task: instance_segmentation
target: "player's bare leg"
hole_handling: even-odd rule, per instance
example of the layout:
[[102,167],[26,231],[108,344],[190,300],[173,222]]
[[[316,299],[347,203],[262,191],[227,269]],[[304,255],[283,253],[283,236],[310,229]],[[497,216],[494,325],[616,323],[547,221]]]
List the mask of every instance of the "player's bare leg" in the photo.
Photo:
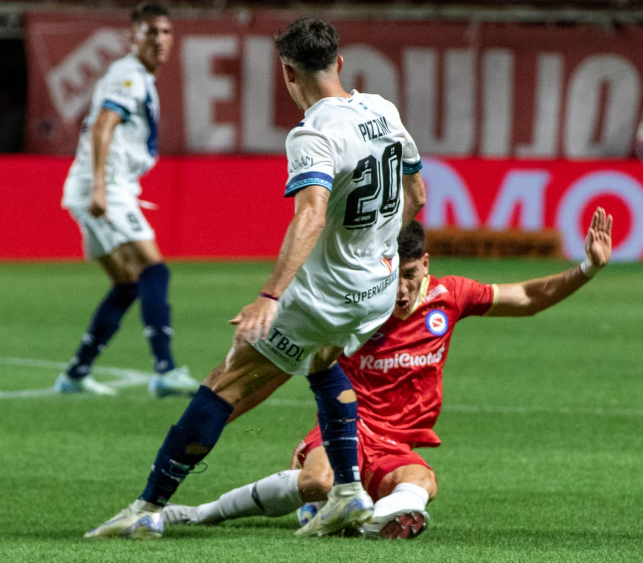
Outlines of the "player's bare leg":
[[333,471],[325,451],[324,447],[318,447],[309,451],[298,479],[298,486],[302,500],[305,502],[311,502],[326,501],[329,493],[333,485]]

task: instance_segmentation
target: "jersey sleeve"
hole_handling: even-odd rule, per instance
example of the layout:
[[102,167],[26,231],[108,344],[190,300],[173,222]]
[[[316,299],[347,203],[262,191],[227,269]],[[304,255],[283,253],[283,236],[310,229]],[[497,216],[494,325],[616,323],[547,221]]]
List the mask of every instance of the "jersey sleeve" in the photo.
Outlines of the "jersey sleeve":
[[106,81],[101,107],[107,109],[111,110],[119,114],[124,122],[129,121],[131,114],[135,112],[140,103],[144,101],[146,94],[145,84],[142,76],[134,69],[123,69],[109,74],[105,77]]
[[332,192],[334,172],[334,162],[330,141],[318,132],[303,128],[301,125],[289,132],[286,142],[286,149],[288,161],[288,170],[289,174],[284,197],[292,197],[300,190],[312,185],[320,185]]
[[422,164],[417,145],[410,134],[404,126],[396,106],[390,102],[388,102],[390,110],[396,116],[400,131],[399,135],[400,135],[403,148],[402,158],[403,164],[403,174],[413,174],[422,169]]
[[422,164],[417,147],[413,139],[406,129],[402,126],[404,139],[403,146],[403,174],[413,174],[421,170]]
[[483,315],[490,309],[496,298],[497,290],[497,286],[489,284],[485,284],[471,279],[457,276],[449,276],[448,278],[451,289],[460,312],[460,318],[474,315],[479,316]]

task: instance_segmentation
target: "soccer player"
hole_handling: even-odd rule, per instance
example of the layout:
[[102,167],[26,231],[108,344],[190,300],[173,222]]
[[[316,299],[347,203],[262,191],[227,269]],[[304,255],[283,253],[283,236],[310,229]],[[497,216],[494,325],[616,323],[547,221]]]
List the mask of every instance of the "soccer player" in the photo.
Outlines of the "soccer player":
[[294,102],[306,116],[288,135],[286,143],[289,171],[285,195],[295,199],[295,211],[273,270],[255,301],[242,309],[232,322],[237,325],[232,347],[223,362],[208,376],[177,424],[171,428],[159,451],[142,495],[129,507],[85,536],[153,538],[162,536],[163,522],[160,512],[185,477],[212,450],[234,408],[245,410],[258,402],[266,391],[293,375],[306,375],[316,399],[324,445],[335,477],[326,504],[308,524],[297,532],[301,535],[323,535],[370,520],[373,504],[360,483],[357,450],[357,402],[350,382],[335,360],[343,352],[350,356],[384,323],[395,307],[398,272],[397,237],[401,228],[411,222],[424,204],[425,192],[418,149],[403,125],[395,105],[376,95],[344,91],[339,76],[344,61],[338,53],[338,34],[334,27],[315,18],[300,18],[275,38],[285,83]]
[[[392,316],[355,355],[339,357],[339,363],[351,380],[358,398],[360,419],[358,429],[362,482],[375,502],[373,521],[363,527],[367,538],[414,538],[424,530],[429,518],[424,507],[437,493],[436,475],[422,457],[412,450],[417,447],[437,447],[441,442],[433,430],[442,405],[442,373],[454,327],[459,320],[471,315],[515,317],[535,314],[557,303],[583,286],[610,259],[612,218],[599,207],[594,214],[585,242],[587,258],[581,265],[548,277],[507,284],[484,284],[457,276],[438,278],[429,275],[429,257],[425,250],[425,235],[421,224],[414,222],[399,236],[400,277],[396,306]],[[224,494],[216,501],[197,506],[169,505],[162,512],[166,524],[216,524],[224,520],[254,515],[281,516],[296,510],[303,504],[324,500],[332,482],[332,472],[322,445],[320,429],[317,425],[298,446],[293,457],[293,467],[303,468],[278,473]]]
[[155,234],[142,213],[137,198],[141,191],[139,178],[156,164],[157,158],[159,103],[155,80],[156,72],[168,60],[173,42],[173,29],[168,10],[162,5],[151,2],[138,5],[131,14],[132,53],[113,63],[96,85],[88,115],[84,121],[75,158],[64,185],[63,207],[67,208],[80,227],[86,256],[97,261],[110,279],[112,287],[97,308],[76,352],[65,372],[59,375],[54,388],[61,393],[82,392],[113,396],[115,390],[94,380],[90,374],[92,364],[119,328],[122,318],[136,299],[140,300],[142,321],[154,360],[155,375],[150,380],[149,391],[152,396],[194,395],[200,383],[190,377],[186,367],[176,367],[170,346],[171,328],[168,298],[169,273],[155,241]]

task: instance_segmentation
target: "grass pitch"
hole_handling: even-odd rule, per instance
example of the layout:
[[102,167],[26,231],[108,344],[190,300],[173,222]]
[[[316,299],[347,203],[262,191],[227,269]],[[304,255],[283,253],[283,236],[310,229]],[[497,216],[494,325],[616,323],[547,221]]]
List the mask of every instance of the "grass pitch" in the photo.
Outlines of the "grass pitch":
[[[71,357],[92,311],[108,284],[96,267],[83,264],[0,264],[0,457],[1,463],[0,562],[206,562],[210,563],[301,562],[503,562],[583,563],[640,562],[643,558],[643,453],[642,302],[640,287],[643,265],[612,265],[573,297],[531,319],[465,319],[456,330],[445,372],[443,412],[436,428],[444,443],[439,449],[420,450],[439,475],[439,497],[428,507],[432,520],[428,531],[416,541],[378,542],[339,538],[295,539],[296,517],[244,519],[209,528],[170,528],[160,542],[86,541],[81,535],[114,514],[139,495],[160,442],[186,406],[185,399],[150,400],[143,384],[121,388],[118,398],[46,395],[63,363]],[[173,500],[194,504],[211,500],[227,490],[288,467],[291,451],[315,420],[314,403],[303,379],[292,380],[272,398],[230,426],[208,459],[208,471],[188,478]],[[223,358],[233,331],[226,321],[253,298],[271,268],[267,263],[173,263],[172,301],[177,361],[188,364],[196,377],[204,376]],[[136,309],[131,311],[111,345],[98,361],[97,380],[136,384],[131,369],[149,373],[152,367]],[[559,271],[569,264],[560,262],[450,260],[437,258],[431,264],[434,275],[461,274],[488,282],[516,281]],[[106,375],[106,367],[122,369]]]

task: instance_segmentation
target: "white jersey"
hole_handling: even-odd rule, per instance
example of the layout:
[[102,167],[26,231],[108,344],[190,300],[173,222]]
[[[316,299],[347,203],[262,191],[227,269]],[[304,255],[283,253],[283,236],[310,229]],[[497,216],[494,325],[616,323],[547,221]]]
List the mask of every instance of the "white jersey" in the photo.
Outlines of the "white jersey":
[[397,238],[401,229],[403,204],[402,173],[416,173],[422,167],[416,144],[403,125],[396,107],[390,102],[377,95],[363,94],[353,90],[350,98],[333,97],[320,100],[305,112],[305,119],[289,133],[286,143],[289,168],[286,197],[309,185],[322,185],[331,192],[326,215],[326,225],[315,247],[287,290],[300,302],[338,327],[364,326],[370,317],[381,325],[381,314],[392,312],[397,291]]
[[139,178],[154,166],[157,160],[158,148],[157,126],[160,113],[158,96],[154,76],[148,72],[135,55],[128,55],[112,63],[105,75],[98,82],[94,91],[89,112],[83,123],[76,155],[64,187],[63,207],[82,206],[88,204],[93,178],[92,153],[92,128],[101,109],[106,108],[121,114],[122,122],[115,129],[109,148],[106,166],[108,200],[136,197],[140,192]]

